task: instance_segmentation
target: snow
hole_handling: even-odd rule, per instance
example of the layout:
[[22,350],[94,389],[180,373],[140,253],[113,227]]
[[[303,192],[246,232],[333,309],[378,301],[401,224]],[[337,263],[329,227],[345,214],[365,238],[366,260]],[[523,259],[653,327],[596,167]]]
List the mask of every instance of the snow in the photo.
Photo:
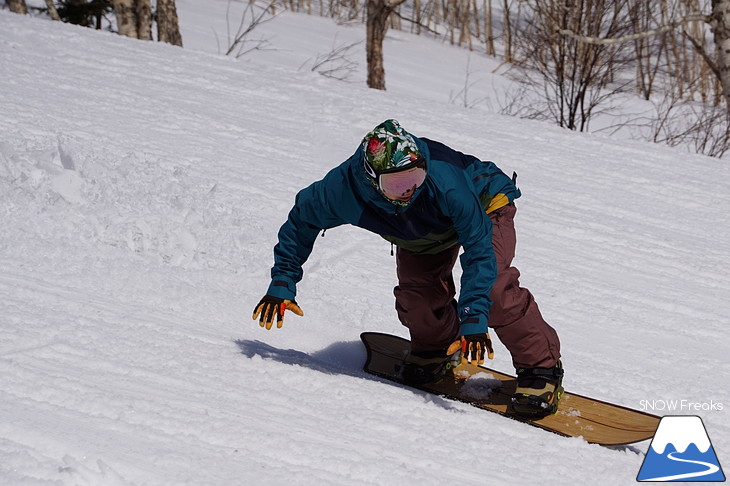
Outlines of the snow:
[[[523,196],[518,202],[518,267],[546,317],[562,336],[566,389],[636,408],[652,401],[725,405],[656,413],[701,415],[721,464],[730,462],[728,327],[730,323],[730,167],[723,161],[648,143],[565,131],[551,125],[494,115],[495,90],[506,82],[494,70],[499,61],[430,39],[392,30],[385,44],[386,93],[366,89],[362,45],[351,54],[358,65],[349,82],[328,79],[303,66],[334,44],[363,40],[364,28],[286,12],[260,28],[272,48],[232,60],[219,54],[226,27],[224,0],[177,0],[185,49],[0,12],[0,454],[0,485],[347,484],[524,484],[540,477],[547,484],[633,484],[650,442],[610,449],[555,435],[455,402],[387,384],[360,371],[365,358],[358,334],[370,330],[405,335],[393,309],[394,263],[388,242],[354,227],[335,228],[318,239],[297,296],[305,317],[287,316],[283,329],[264,330],[249,315],[267,287],[275,237],[298,191],[352,153],[363,134],[385,118],[395,117],[409,130],[498,163],[506,172],[517,171]],[[463,87],[466,61],[475,72],[473,94],[490,100],[468,109],[449,98]],[[508,352],[496,341],[493,368],[512,371]]]
[[651,443],[651,448],[659,454],[663,454],[665,449],[668,444],[673,444],[677,452],[684,453],[690,444],[694,444],[700,452],[705,453],[712,446],[700,418],[696,416],[671,416],[662,420]]
[[[502,382],[494,377],[491,373],[485,372],[480,372],[468,377],[465,382],[462,391],[466,396],[477,399],[486,399],[496,390],[502,386]],[[457,371],[457,378],[459,375]]]

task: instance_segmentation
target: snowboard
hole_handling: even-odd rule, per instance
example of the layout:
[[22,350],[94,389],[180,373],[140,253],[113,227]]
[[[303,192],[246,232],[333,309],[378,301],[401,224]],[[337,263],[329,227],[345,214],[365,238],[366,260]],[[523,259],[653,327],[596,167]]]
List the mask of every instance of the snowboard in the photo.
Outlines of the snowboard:
[[[455,377],[448,376],[437,383],[421,385],[413,387],[424,391],[467,403],[566,437],[581,437],[588,442],[607,446],[628,444],[651,439],[659,425],[660,417],[629,408],[569,392],[565,392],[559,403],[558,411],[554,414],[539,418],[527,418],[516,415],[511,411],[511,398],[516,386],[516,378],[492,369],[463,362],[455,371]],[[399,383],[396,368],[410,349],[410,341],[393,335],[374,332],[365,332],[360,335],[367,351],[367,358],[364,368],[365,372]]]

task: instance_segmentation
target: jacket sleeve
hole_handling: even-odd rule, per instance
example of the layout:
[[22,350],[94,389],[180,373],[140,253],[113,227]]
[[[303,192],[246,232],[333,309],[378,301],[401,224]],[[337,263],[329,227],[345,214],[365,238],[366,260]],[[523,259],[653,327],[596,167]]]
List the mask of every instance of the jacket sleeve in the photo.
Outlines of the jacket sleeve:
[[321,230],[341,225],[345,222],[338,214],[339,199],[343,191],[346,168],[344,164],[328,173],[325,178],[310,185],[297,194],[294,205],[290,211],[287,220],[281,227],[278,234],[278,242],[274,249],[274,265],[271,271],[272,279],[266,294],[281,298],[293,300],[296,294],[296,285],[303,277],[303,265],[311,254],[315,240]]
[[497,274],[496,260],[492,244],[492,225],[479,200],[473,192],[453,189],[447,192],[446,203],[461,245],[464,250],[460,258],[462,270],[461,285],[458,306],[462,335],[474,334],[487,332],[491,301],[489,296]]

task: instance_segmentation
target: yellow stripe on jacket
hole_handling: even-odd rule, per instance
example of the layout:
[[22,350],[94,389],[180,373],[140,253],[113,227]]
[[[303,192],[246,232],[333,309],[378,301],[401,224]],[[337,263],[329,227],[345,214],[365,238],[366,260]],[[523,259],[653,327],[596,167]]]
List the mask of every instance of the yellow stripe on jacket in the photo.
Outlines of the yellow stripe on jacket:
[[487,215],[488,214],[511,203],[509,199],[504,193],[499,193],[492,198],[486,210]]

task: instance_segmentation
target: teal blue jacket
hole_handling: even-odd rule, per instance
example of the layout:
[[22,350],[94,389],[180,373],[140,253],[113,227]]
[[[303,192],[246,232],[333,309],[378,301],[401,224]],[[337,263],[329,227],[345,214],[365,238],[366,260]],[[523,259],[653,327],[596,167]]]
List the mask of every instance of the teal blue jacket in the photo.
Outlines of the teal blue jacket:
[[462,335],[486,333],[491,303],[489,295],[497,273],[497,268],[491,239],[492,225],[487,213],[512,202],[521,195],[513,181],[494,164],[454,150],[441,143],[424,138],[414,137],[421,153],[427,160],[427,177],[407,206],[396,205],[382,196],[365,174],[363,166],[363,150],[360,146],[351,157],[328,173],[322,180],[315,182],[298,193],[287,220],[280,229],[274,251],[275,263],[271,272],[272,280],[267,293],[272,296],[293,300],[296,294],[296,285],[303,276],[302,266],[309,256],[320,231],[345,224],[351,224],[373,232],[400,247],[419,253],[437,253],[458,243],[464,248],[460,259],[462,270],[461,287],[458,304]]

